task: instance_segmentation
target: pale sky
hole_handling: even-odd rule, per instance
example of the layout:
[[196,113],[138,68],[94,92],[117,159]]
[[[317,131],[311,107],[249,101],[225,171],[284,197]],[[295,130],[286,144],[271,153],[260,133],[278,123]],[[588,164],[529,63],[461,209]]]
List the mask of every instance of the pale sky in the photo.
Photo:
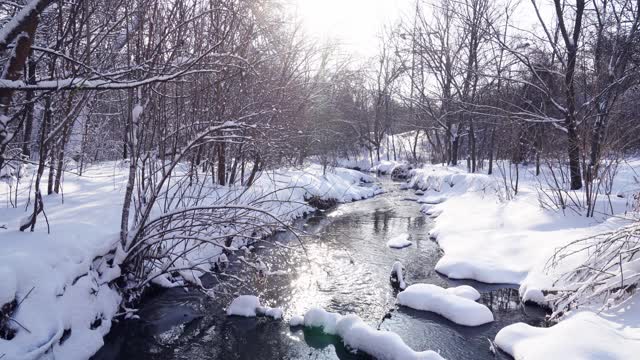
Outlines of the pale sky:
[[336,40],[343,44],[346,50],[351,52],[355,55],[368,57],[376,54],[378,43],[377,36],[384,25],[394,24],[415,4],[414,0],[289,0],[291,4],[292,11],[300,18],[307,34],[322,40],[329,39]]
[[[378,50],[378,36],[383,27],[396,24],[402,17],[412,19],[416,0],[286,0],[293,15],[300,19],[307,35],[322,40],[336,40],[343,45],[343,49],[357,57],[369,58],[376,55]],[[517,20],[514,24],[517,28],[530,30],[539,25],[530,1],[523,0],[514,15]],[[550,0],[536,0],[545,18],[551,19],[553,14]],[[421,10],[426,11],[428,7],[423,1]]]

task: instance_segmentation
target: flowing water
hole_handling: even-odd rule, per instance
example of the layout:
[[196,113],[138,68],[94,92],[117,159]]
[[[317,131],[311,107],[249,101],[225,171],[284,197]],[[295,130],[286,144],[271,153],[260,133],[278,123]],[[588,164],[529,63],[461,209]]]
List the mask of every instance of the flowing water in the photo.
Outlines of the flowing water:
[[[437,244],[427,236],[433,224],[431,219],[422,215],[411,191],[400,190],[399,184],[383,178],[382,183],[386,193],[371,199],[341,205],[329,211],[312,215],[296,224],[305,234],[298,239],[290,233],[279,233],[264,243],[255,245],[254,251],[244,257],[254,260],[258,257],[270,265],[270,276],[258,276],[231,258],[231,266],[225,271],[247,280],[241,282],[232,278],[220,284],[211,279],[204,285],[217,287],[217,294],[214,300],[195,290],[169,289],[150,297],[139,310],[140,320],[121,322],[115,326],[105,340],[106,344],[93,358],[97,360],[126,359],[352,359],[369,359],[365,354],[348,352],[337,337],[324,334],[317,329],[290,329],[286,322],[264,317],[252,318],[227,317],[223,309],[236,294],[253,294],[259,296],[263,304],[284,307],[286,319],[293,315],[300,315],[311,306],[319,306],[333,312],[357,314],[371,325],[398,333],[409,346],[416,350],[435,350],[448,359],[494,359],[489,342],[502,327],[515,322],[525,322],[540,325],[545,314],[541,309],[520,304],[516,288],[512,287],[449,280],[435,272],[434,267],[441,254]],[[469,283],[483,293],[480,302],[492,309],[496,321],[479,327],[459,326],[438,315],[395,306],[396,292],[391,285],[389,278],[391,266],[398,259],[406,268],[406,283],[431,283],[446,287]],[[410,234],[413,245],[400,250],[388,248],[386,242],[392,237],[404,233]],[[508,358],[503,353],[498,358]]]

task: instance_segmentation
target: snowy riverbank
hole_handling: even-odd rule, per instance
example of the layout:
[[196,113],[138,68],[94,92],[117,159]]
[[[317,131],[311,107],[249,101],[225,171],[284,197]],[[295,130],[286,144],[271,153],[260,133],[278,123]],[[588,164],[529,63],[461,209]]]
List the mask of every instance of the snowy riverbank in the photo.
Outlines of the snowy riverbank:
[[[609,196],[602,195],[594,217],[587,218],[568,209],[564,211],[541,208],[541,196],[545,196],[546,183],[527,169],[520,169],[517,195],[509,193],[511,185],[505,183],[501,175],[468,174],[462,167],[427,166],[412,171],[412,176],[406,186],[416,190],[418,201],[424,203],[421,211],[435,218],[435,226],[431,234],[445,252],[436,267],[437,271],[455,279],[472,279],[484,282],[519,284],[521,298],[544,305],[553,298],[553,294],[576,285],[559,280],[564,273],[580,265],[587,256],[586,252],[577,253],[551,268],[549,261],[557,250],[573,241],[616,229],[629,223],[633,210],[634,196],[638,189],[636,174],[640,162],[632,161],[621,166]],[[496,338],[497,345],[517,359],[576,358],[597,358],[606,352],[608,359],[626,359],[630,353],[636,353],[640,343],[640,313],[639,296],[635,295],[621,304],[613,306],[597,298],[563,316],[559,325],[546,329],[537,329],[524,324],[514,324],[502,330]],[[557,335],[580,329],[582,340],[565,339]]]
[[[117,243],[122,203],[126,177],[126,168],[116,163],[109,163],[91,168],[81,177],[68,173],[64,183],[64,195],[52,195],[45,197],[45,209],[51,233],[47,235],[47,222],[41,217],[34,232],[18,232],[18,226],[25,213],[28,191],[25,178],[18,196],[18,206],[0,208],[0,227],[0,242],[4,250],[0,254],[0,306],[7,304],[11,319],[0,323],[6,333],[0,339],[0,358],[13,359],[35,359],[49,356],[62,359],[86,359],[102,346],[104,335],[109,332],[112,319],[118,312],[121,298],[113,282],[120,274],[119,269],[110,267],[101,257],[113,250]],[[341,202],[349,202],[374,196],[379,189],[375,186],[361,186],[361,182],[373,182],[373,178],[357,171],[339,168],[327,170],[327,174],[323,176],[321,167],[313,165],[304,169],[287,169],[265,172],[246,193],[243,188],[220,187],[216,194],[243,193],[238,199],[277,199],[282,201],[265,201],[264,204],[284,222],[289,222],[314,209],[307,202],[310,198],[331,199]],[[209,256],[209,263],[215,263],[222,247],[213,247],[198,252],[198,256]],[[9,187],[4,183],[0,183],[0,195],[2,200],[8,199]]]

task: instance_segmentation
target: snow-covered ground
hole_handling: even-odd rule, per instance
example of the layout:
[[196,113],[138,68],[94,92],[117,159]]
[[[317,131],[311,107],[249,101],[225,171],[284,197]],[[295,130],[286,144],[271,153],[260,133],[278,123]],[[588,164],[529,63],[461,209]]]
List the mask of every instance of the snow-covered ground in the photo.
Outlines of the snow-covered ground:
[[[124,177],[122,172],[106,166],[93,169],[81,178],[68,176],[64,186],[64,204],[62,195],[51,195],[44,198],[45,210],[52,232],[47,235],[47,224],[41,216],[34,232],[18,232],[18,225],[25,215],[25,194],[21,194],[18,208],[0,208],[0,218],[8,227],[4,230],[0,229],[0,266],[3,270],[2,283],[15,282],[15,292],[2,293],[3,305],[7,299],[16,300],[20,305],[12,316],[21,326],[14,322],[9,325],[17,331],[12,340],[0,339],[0,356],[4,355],[8,359],[36,359],[46,353],[52,358],[80,359],[90,357],[102,344],[102,337],[109,331],[112,317],[116,314],[121,299],[119,295],[108,283],[119,274],[119,269],[111,269],[101,258],[111,250],[118,238],[118,225],[121,205]],[[6,184],[2,185],[2,198],[6,197]]]
[[[34,232],[19,232],[18,227],[25,214],[30,177],[24,178],[18,196],[18,207],[9,207],[9,185],[0,181],[0,200],[8,206],[0,209],[0,306],[14,302],[17,307],[6,324],[16,333],[11,340],[0,338],[0,359],[87,359],[103,345],[103,337],[110,329],[112,319],[119,310],[121,298],[112,281],[121,275],[119,268],[110,266],[102,257],[115,249],[118,242],[119,227],[126,177],[126,166],[116,163],[105,163],[88,169],[82,177],[67,173],[63,185],[64,195],[51,195],[44,198],[45,210],[51,234],[47,234],[47,222],[41,214]],[[220,188],[218,193],[241,192],[240,201],[260,198],[267,211],[274,213],[284,222],[288,222],[314,209],[305,202],[312,197],[348,202],[373,196],[379,189],[375,186],[361,186],[361,182],[372,182],[373,178],[357,171],[339,168],[329,169],[324,176],[321,167],[313,165],[303,169],[285,169],[263,173],[250,190],[226,187]],[[208,256],[213,263],[221,253],[220,247],[213,246],[196,253],[198,257]],[[277,317],[277,310],[266,315]]]
[[[45,209],[51,233],[47,235],[47,223],[41,215],[35,232],[18,232],[18,225],[25,214],[28,189],[26,177],[18,195],[18,208],[8,207],[9,189],[6,183],[0,183],[0,199],[8,205],[0,210],[0,241],[4,250],[0,253],[0,304],[16,307],[7,323],[16,335],[10,340],[0,338],[0,357],[11,359],[59,358],[70,359],[88,359],[102,344],[102,337],[109,331],[112,319],[120,309],[121,298],[112,283],[121,273],[102,258],[117,245],[126,169],[119,164],[110,163],[90,168],[82,177],[66,174],[63,195],[45,196]],[[569,210],[542,209],[540,203],[546,183],[525,168],[520,168],[518,194],[511,193],[497,170],[495,175],[469,174],[461,167],[426,166],[413,170],[405,187],[414,189],[423,212],[435,218],[435,226],[431,234],[443,249],[444,255],[435,268],[451,278],[473,279],[485,282],[519,284],[522,299],[544,304],[567,284],[556,282],[562,274],[581,263],[585,255],[578,254],[550,269],[549,260],[557,249],[572,241],[624,226],[634,215],[634,196],[640,187],[636,175],[640,161],[631,161],[622,165],[609,197],[601,194],[595,217],[588,218]],[[496,344],[517,359],[541,359],[561,357],[627,359],[638,353],[640,345],[640,306],[636,295],[621,304],[591,302],[564,315],[559,324],[543,330],[522,324],[509,325],[496,336]],[[312,197],[348,202],[373,196],[380,190],[375,186],[361,186],[361,182],[374,181],[370,176],[357,171],[335,168],[323,175],[321,166],[311,166],[304,169],[284,169],[262,173],[251,191],[232,187],[219,188],[215,200],[230,195],[242,202],[259,200],[265,210],[288,222],[314,209],[305,202]],[[310,315],[291,319],[291,325],[322,326],[327,333],[339,335],[348,346],[382,358],[440,358],[433,352],[418,353],[407,347],[397,335],[375,330],[353,315],[344,316],[315,310]],[[467,326],[469,318],[481,317],[488,322],[490,314],[482,311],[452,311],[459,302],[476,305],[477,292],[465,287],[450,289],[426,289],[419,284],[407,288],[398,298],[400,304],[439,313]],[[228,309],[231,315],[261,314],[277,318],[282,316],[278,308],[263,308],[257,298],[248,297]],[[220,247],[212,247],[193,254],[198,258],[225,259]],[[393,163],[377,164],[393,169]],[[239,242],[232,248],[239,248],[246,243]],[[436,297],[440,306],[433,301],[424,301]],[[409,240],[399,234],[399,240]]]
[[[431,234],[445,252],[435,269],[454,279],[474,279],[482,282],[520,284],[520,294],[524,299],[544,304],[553,297],[554,291],[563,290],[569,285],[559,280],[563,274],[579,265],[588,256],[587,252],[576,253],[551,268],[550,260],[557,250],[573,241],[616,229],[630,223],[636,215],[633,208],[634,196],[640,188],[637,177],[640,161],[634,160],[621,164],[609,196],[601,193],[594,217],[586,217],[568,208],[564,211],[542,207],[540,202],[548,200],[549,191],[548,174],[536,177],[531,169],[520,168],[518,190],[515,197],[510,183],[506,183],[498,168],[493,176],[481,174],[468,174],[465,168],[430,165],[414,170],[406,188],[417,189],[418,201],[424,203],[422,211],[435,218],[435,226]],[[515,324],[503,329],[497,338],[497,344],[517,359],[577,358],[586,359],[623,359],[631,353],[636,354],[640,341],[640,307],[637,295],[621,305],[613,306],[597,299],[566,314],[559,324],[549,329],[535,329],[523,324]],[[575,333],[586,333],[585,339],[576,339]],[[572,195],[579,200],[583,194],[578,192]]]

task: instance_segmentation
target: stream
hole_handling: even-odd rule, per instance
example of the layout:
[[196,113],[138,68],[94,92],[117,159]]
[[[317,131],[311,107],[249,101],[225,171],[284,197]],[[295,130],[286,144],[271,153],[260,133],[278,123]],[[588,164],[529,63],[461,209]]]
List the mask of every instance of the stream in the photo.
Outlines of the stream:
[[[542,325],[545,312],[537,307],[520,303],[516,286],[484,284],[472,281],[454,281],[438,274],[433,268],[442,254],[437,244],[427,236],[434,220],[421,214],[412,190],[400,190],[400,184],[382,176],[380,180],[385,193],[371,199],[340,205],[326,212],[317,212],[295,223],[305,233],[300,239],[288,232],[277,233],[266,242],[257,244],[248,258],[259,258],[270,266],[271,275],[260,277],[230,257],[231,264],[226,272],[248,280],[241,282],[232,278],[219,284],[212,279],[203,279],[204,286],[217,288],[215,299],[194,290],[186,291],[181,288],[162,290],[143,303],[138,313],[140,320],[126,320],[115,324],[105,340],[105,346],[91,359],[98,360],[131,359],[265,359],[371,359],[362,353],[353,354],[343,346],[339,338],[324,334],[318,329],[290,328],[286,321],[263,317],[251,318],[227,317],[224,310],[236,294],[258,295],[264,305],[283,307],[285,319],[302,314],[310,307],[317,306],[342,314],[355,313],[371,325],[395,332],[414,350],[435,350],[447,359],[496,359],[489,349],[490,341],[501,328],[516,322],[524,322],[534,325]],[[406,268],[406,284],[429,283],[445,287],[469,284],[482,293],[480,301],[491,309],[496,321],[477,327],[461,326],[433,313],[395,306],[396,291],[392,287],[389,278],[391,266],[398,259]],[[392,237],[404,233],[410,233],[413,245],[403,249],[390,249],[385,243]],[[502,352],[497,358],[510,358]]]

